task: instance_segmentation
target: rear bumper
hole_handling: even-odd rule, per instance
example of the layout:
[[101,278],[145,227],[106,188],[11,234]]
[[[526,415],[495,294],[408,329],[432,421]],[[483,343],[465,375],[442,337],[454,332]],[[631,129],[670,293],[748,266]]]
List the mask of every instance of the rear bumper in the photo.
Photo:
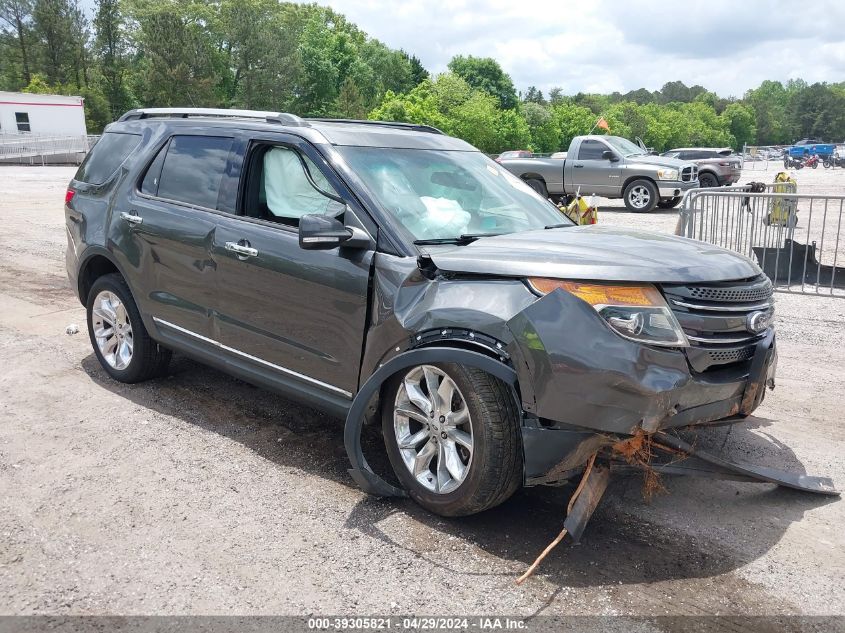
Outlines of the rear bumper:
[[668,198],[681,197],[686,191],[699,187],[698,179],[693,181],[659,181],[658,186],[659,196],[662,198]]

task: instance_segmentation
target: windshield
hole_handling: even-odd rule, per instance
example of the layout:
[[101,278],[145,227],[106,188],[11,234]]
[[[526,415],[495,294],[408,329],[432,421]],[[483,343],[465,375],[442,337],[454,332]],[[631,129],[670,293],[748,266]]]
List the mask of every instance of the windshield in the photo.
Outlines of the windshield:
[[469,235],[478,236],[497,235],[545,228],[549,226],[573,224],[552,204],[543,198],[521,180],[480,152],[354,147],[337,147],[345,160],[384,209],[393,216],[414,240],[432,240],[456,238]]
[[629,156],[647,154],[644,150],[634,143],[624,138],[612,136],[608,136],[603,139],[612,147],[618,151],[621,155],[626,157]]

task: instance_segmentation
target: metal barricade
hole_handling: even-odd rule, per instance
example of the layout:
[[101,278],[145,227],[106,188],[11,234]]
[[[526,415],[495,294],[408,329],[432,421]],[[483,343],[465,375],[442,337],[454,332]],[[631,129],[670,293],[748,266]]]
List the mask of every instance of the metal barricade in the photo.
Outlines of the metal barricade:
[[85,135],[67,136],[53,136],[30,134],[0,134],[0,162],[33,165],[39,164],[43,165],[53,163],[79,163],[90,148],[89,138]]
[[746,187],[690,190],[683,200],[675,233],[681,236],[695,239],[733,250],[754,260],[772,281],[776,291],[841,297],[845,295],[845,195],[809,195],[795,193],[793,183],[766,183],[765,192],[753,193]]

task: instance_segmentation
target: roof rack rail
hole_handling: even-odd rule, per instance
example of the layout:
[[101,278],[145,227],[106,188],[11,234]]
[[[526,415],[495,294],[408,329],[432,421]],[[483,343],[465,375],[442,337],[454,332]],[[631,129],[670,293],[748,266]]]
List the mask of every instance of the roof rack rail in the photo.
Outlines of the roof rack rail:
[[257,119],[289,126],[303,127],[308,126],[307,122],[293,114],[276,112],[235,109],[201,108],[141,108],[128,111],[120,117],[119,121],[155,118],[174,118],[209,117]]
[[393,127],[403,129],[408,129],[437,134],[444,134],[441,130],[435,127],[423,124],[384,121],[366,120],[360,120],[337,118],[308,118],[305,122],[309,121],[331,123],[343,123],[367,125],[378,126]]

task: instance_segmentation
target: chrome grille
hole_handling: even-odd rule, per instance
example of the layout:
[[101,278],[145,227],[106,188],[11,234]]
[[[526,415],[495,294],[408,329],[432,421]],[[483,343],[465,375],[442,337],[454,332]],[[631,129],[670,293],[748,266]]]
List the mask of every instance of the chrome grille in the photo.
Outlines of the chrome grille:
[[769,312],[773,310],[772,284],[764,275],[756,278],[743,281],[687,285],[667,285],[662,288],[668,302],[691,344],[686,350],[688,360],[694,370],[700,372],[750,360],[754,353],[756,344],[767,332],[753,333],[747,327],[748,316],[755,312]]
[[694,167],[686,167],[682,169],[681,176],[681,181],[688,182],[697,179],[697,168],[693,166]]

